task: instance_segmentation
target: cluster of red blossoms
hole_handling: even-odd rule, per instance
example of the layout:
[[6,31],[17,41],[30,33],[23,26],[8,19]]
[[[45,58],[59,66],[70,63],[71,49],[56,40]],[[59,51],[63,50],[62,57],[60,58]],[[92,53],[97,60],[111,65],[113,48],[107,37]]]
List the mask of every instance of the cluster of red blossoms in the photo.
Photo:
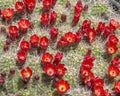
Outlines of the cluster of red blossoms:
[[[63,36],[61,36],[57,43],[59,47],[64,47],[75,44],[75,43],[79,43],[84,36],[88,41],[90,43],[94,42],[98,36],[102,35],[103,38],[106,39],[108,38],[106,45],[106,49],[108,54],[110,55],[114,54],[118,51],[118,47],[117,46],[119,41],[114,32],[120,27],[119,23],[113,19],[111,19],[109,25],[106,26],[104,22],[99,22],[99,23],[96,30],[94,27],[91,27],[91,21],[89,20],[84,20],[81,27],[76,33],[70,32],[65,33]],[[68,81],[62,79],[62,78],[65,74],[67,70],[65,66],[65,64],[60,64],[61,60],[63,57],[63,53],[59,52],[58,51],[54,57],[53,56],[53,55],[47,52],[43,54],[41,60],[43,64],[43,69],[46,75],[51,78],[55,81],[56,88],[59,94],[63,94],[67,92],[70,88]],[[82,62],[82,65],[80,69],[80,76],[82,79],[83,83],[89,87],[91,87],[93,92],[93,96],[111,96],[111,95],[108,91],[108,89],[104,89],[104,81],[103,79],[99,77],[95,77],[92,71],[94,64],[95,57],[91,56],[91,51],[89,48],[88,51]],[[27,55],[31,48],[40,48],[41,50],[45,50],[48,48],[49,44],[49,40],[46,36],[40,37],[36,34],[34,34],[30,37],[30,41],[22,40],[20,43],[20,50],[17,54],[17,60],[20,64],[22,67],[25,63],[27,58]],[[56,22],[57,18],[57,13],[54,11],[50,11],[54,6],[56,4],[57,0],[43,0],[43,12],[40,18],[41,20],[41,24],[45,27],[49,26],[54,26]],[[27,19],[20,19],[18,23],[18,27],[14,25],[10,25],[8,28],[10,40],[14,41],[16,38],[20,38],[21,37],[23,33],[27,33],[28,29],[32,26],[32,22],[31,22]],[[21,15],[25,14],[26,10],[30,15],[32,13],[36,5],[36,0],[23,0],[23,2],[18,1],[15,5],[15,8],[17,12],[17,14]],[[120,73],[120,63],[119,58],[117,55],[111,62],[111,64],[108,69],[108,73],[109,77],[113,79],[113,78],[117,77]],[[81,0],[78,0],[78,1],[74,8],[74,14],[71,25],[73,27],[77,25],[80,19],[81,13],[88,7],[82,5]],[[12,23],[11,22],[15,13],[14,9],[10,8],[4,8],[1,15],[4,20],[8,23]],[[31,68],[28,65],[27,67],[22,69],[21,72],[21,76],[24,81],[29,81],[31,78],[33,73]],[[56,41],[59,33],[58,28],[54,27],[52,27],[50,31],[50,38],[52,41]],[[120,80],[114,83],[114,92],[119,93],[120,93]],[[67,16],[63,13],[61,16],[61,21],[62,23],[66,21]],[[11,43],[7,39],[5,47]],[[0,78],[0,81],[5,82],[4,78]],[[5,76],[4,72],[0,75],[5,78]],[[12,74],[15,72],[13,70],[9,72]],[[69,6],[70,2],[67,6],[68,8]],[[39,79],[38,78],[37,75],[35,78]]]
[[99,77],[95,77],[93,71],[92,73],[92,69],[94,65],[93,63],[95,59],[95,57],[91,56],[91,49],[88,49],[88,51],[85,56],[83,62],[82,60],[82,64],[80,70],[80,77],[81,77],[84,84],[88,86],[87,87],[91,88],[93,92],[93,96],[112,96],[108,91],[108,89],[104,89],[104,79],[103,79]]
[[64,94],[65,93],[70,89],[70,85],[69,85],[68,81],[62,79],[62,78],[65,74],[67,70],[67,69],[64,64],[61,64],[60,62],[63,57],[63,53],[57,52],[54,58],[53,58],[52,54],[51,54],[47,52],[43,54],[42,57],[42,62],[44,63],[43,68],[47,76],[52,77],[55,82],[57,90],[59,94]]
[[[19,2],[21,1],[16,2],[15,6],[15,10],[16,9],[19,14],[20,12],[20,14],[25,12],[26,9],[29,13],[32,13],[34,9],[36,4],[36,0],[23,0],[23,2]],[[14,9],[10,8],[4,8],[4,10],[2,12],[2,16],[7,22],[11,22],[13,17],[15,14]]]
[[[97,36],[98,34],[98,36],[102,35],[103,39],[107,39],[107,36],[108,38],[111,34],[115,34],[113,32],[120,27],[119,23],[113,19],[111,19],[110,22],[109,26],[105,26],[105,23],[103,22],[99,22],[98,26],[96,30],[95,29],[93,26],[91,29],[91,21],[89,20],[84,20],[82,25],[80,29],[78,29],[82,32],[83,36],[85,36],[88,40],[89,43],[91,43],[95,41]],[[109,48],[109,46],[106,47]],[[114,44],[109,44],[112,45]]]
[[[120,58],[118,54],[117,56],[115,56],[113,60],[112,59],[111,64],[108,69],[108,74],[111,80],[112,79],[113,79],[120,75]],[[114,90],[116,93],[120,93],[120,88],[117,86],[120,86],[120,81],[116,81],[118,82],[115,82],[114,86]]]
[[119,39],[115,36],[117,35],[111,34],[108,39],[107,43],[106,44],[107,50],[106,48],[107,52],[107,53],[111,55],[111,54],[115,54],[118,50],[118,46],[117,46],[119,42]]

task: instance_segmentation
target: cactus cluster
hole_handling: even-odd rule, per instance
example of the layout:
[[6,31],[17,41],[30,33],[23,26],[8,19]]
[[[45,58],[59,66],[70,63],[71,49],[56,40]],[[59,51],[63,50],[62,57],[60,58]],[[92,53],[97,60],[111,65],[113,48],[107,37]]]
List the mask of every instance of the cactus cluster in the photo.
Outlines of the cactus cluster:
[[1,0],[0,3],[0,96],[119,96],[120,94],[120,42],[120,16],[114,12],[110,4],[109,0]]

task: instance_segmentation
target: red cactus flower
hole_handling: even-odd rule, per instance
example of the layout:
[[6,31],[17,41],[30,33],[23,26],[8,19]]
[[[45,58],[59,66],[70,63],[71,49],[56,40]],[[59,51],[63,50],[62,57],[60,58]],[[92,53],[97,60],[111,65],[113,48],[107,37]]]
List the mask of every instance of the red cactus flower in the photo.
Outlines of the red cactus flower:
[[15,4],[15,9],[20,13],[24,12],[25,10],[25,6],[23,2],[17,1]]
[[31,23],[30,22],[29,20],[25,19],[21,19],[18,23],[19,29],[24,33],[26,33],[28,29],[29,28]]
[[84,67],[88,67],[90,69],[94,68],[93,67],[93,63],[89,60],[83,60],[82,65]]
[[54,62],[52,62],[56,65],[58,65],[63,57],[63,53],[57,52],[55,56]]
[[107,89],[105,91],[105,96],[112,96],[112,94],[108,92],[110,91]]
[[94,56],[90,56],[91,52],[92,51],[88,49],[88,51],[85,56],[84,60],[85,60],[89,62],[93,62],[95,59],[95,57]]
[[107,53],[111,55],[116,53],[118,50],[118,49],[117,45],[112,44],[108,43],[107,46]]
[[109,27],[110,25],[111,31],[115,31],[116,29],[120,27],[119,21],[118,23],[116,20],[112,19],[110,21]]
[[49,11],[52,6],[52,0],[43,0],[43,7],[45,11]]
[[0,77],[0,84],[2,85],[6,82],[5,79],[5,78]]
[[83,8],[84,13],[85,12],[88,11],[89,6],[87,5],[89,4],[85,4]]
[[89,43],[91,43],[95,41],[96,39],[96,32],[94,28],[89,28],[87,34],[88,39]]
[[118,81],[116,81],[114,85],[114,92],[119,93],[120,93],[120,80]]
[[116,35],[113,34],[109,36],[108,42],[116,45],[117,43],[118,45],[119,40]]
[[51,26],[55,24],[56,22],[57,17],[57,13],[54,11],[51,12],[50,22]]
[[21,70],[21,75],[24,80],[29,80],[30,79],[32,75],[32,71],[30,67],[26,67],[26,68]]
[[88,76],[91,71],[91,69],[87,67],[83,66],[82,67],[80,73],[80,74],[83,79],[87,77],[88,77]]
[[103,37],[103,38],[107,38],[112,32],[109,26],[106,26],[104,30]]
[[82,24],[81,30],[83,35],[86,36],[87,36],[87,31],[90,27],[91,25],[91,21],[89,20],[84,20]]
[[6,19],[5,20],[8,22],[11,21],[13,16],[14,16],[14,9],[10,8],[4,8],[3,12],[2,13],[2,17]]
[[43,49],[47,49],[49,45],[49,41],[47,37],[45,36],[44,36],[40,38],[40,42],[39,43],[41,48]]
[[94,89],[93,96],[106,96],[104,95],[105,93],[103,86],[94,86]]
[[94,79],[94,75],[90,70],[87,77],[86,75],[83,79],[84,85],[85,83],[88,87],[92,86],[92,80]]
[[21,63],[25,63],[27,57],[27,53],[24,51],[19,51],[17,54],[17,60]]
[[114,78],[118,76],[119,74],[119,68],[115,66],[111,66],[113,65],[109,66],[108,71],[108,75],[111,77],[109,78]]
[[59,94],[63,94],[67,92],[70,88],[70,86],[68,82],[69,81],[63,80],[61,80],[56,83],[56,88]]
[[70,1],[67,0],[66,5],[65,3],[66,7],[66,8],[70,9],[71,5]]
[[76,32],[75,36],[76,34],[76,42],[80,43],[79,42],[81,41],[82,37],[82,35],[80,31]]
[[35,34],[33,34],[30,38],[30,42],[32,47],[37,47],[39,42],[39,37]]
[[54,28],[51,28],[50,32],[50,36],[51,40],[54,40],[52,41],[56,40],[59,32],[58,33],[58,28],[52,27]]
[[53,58],[52,54],[48,53],[44,53],[42,56],[42,62],[46,63],[44,64],[51,63],[53,59]]
[[18,28],[15,26],[11,26],[13,25],[9,26],[9,33],[12,40],[16,40],[14,39],[18,36],[19,32]]
[[71,32],[67,32],[65,35],[65,37],[67,40],[69,44],[70,44],[74,43],[76,39],[75,34],[74,34]]
[[22,42],[21,40],[20,46],[21,50],[26,51],[24,52],[28,52],[30,48],[30,45],[28,41],[23,40]]
[[49,64],[45,66],[44,69],[45,73],[49,76],[50,76],[50,77],[55,75],[55,68],[53,64]]
[[56,4],[57,0],[52,0],[52,7]]
[[66,22],[67,16],[64,14],[62,14],[61,17],[61,21],[62,23]]
[[105,28],[105,23],[101,22],[99,22],[98,26],[96,32],[97,30],[97,35],[101,35],[102,31],[103,32]]
[[119,57],[115,56],[117,57],[113,57],[115,58],[111,61],[111,65],[116,66],[118,66],[120,64]]
[[80,14],[82,12],[83,8],[81,3],[77,3],[74,8],[74,13],[79,13]]
[[30,13],[32,13],[36,5],[36,0],[24,0],[28,11]]
[[64,76],[67,70],[68,69],[66,69],[64,64],[59,64],[55,67],[56,69],[56,75],[58,76],[62,76],[60,77]]
[[80,14],[79,13],[75,13],[72,21],[72,26],[76,26],[79,21],[80,18]]
[[[93,62],[95,60],[95,57],[93,57],[91,56],[92,50],[89,47],[84,57],[84,59],[88,59],[88,58],[91,59],[90,61]],[[91,60],[92,60],[92,61]]]
[[96,86],[104,86],[104,80],[102,79],[103,78],[97,77],[93,79],[93,85]]
[[58,44],[60,47],[64,47],[68,45],[69,43],[66,37],[62,36],[58,42]]
[[41,17],[41,22],[43,25],[44,26],[48,26],[49,20],[50,20],[49,15],[49,13],[43,13]]

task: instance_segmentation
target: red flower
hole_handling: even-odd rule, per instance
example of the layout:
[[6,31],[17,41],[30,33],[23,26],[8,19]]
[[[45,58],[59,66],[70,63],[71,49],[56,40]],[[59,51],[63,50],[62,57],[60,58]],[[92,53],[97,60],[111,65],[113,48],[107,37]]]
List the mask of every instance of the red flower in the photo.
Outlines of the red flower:
[[120,93],[120,80],[116,82],[115,82],[114,86],[114,90],[116,93]]
[[115,56],[117,57],[113,57],[115,58],[111,61],[111,65],[116,66],[118,66],[120,64],[119,57]]
[[57,0],[52,0],[52,7],[56,4]]
[[52,6],[52,0],[43,0],[43,7],[45,11],[49,11]]
[[89,74],[91,71],[91,69],[87,67],[82,66],[81,70],[80,71],[81,75],[83,79],[89,76]]
[[46,63],[44,64],[51,63],[53,59],[53,58],[52,54],[48,53],[44,53],[42,56],[42,62]]
[[58,28],[53,27],[52,29],[51,27],[50,34],[51,40],[54,40],[52,41],[56,40],[59,32],[58,33]]
[[58,65],[63,57],[63,53],[57,52],[55,56],[54,63],[56,65]]
[[69,44],[70,44],[74,43],[76,39],[75,34],[74,34],[71,32],[67,32],[65,35],[65,37]]
[[108,71],[108,75],[111,77],[109,78],[114,78],[118,76],[119,74],[119,68],[111,65],[110,67],[109,65]]
[[45,66],[44,69],[45,73],[49,76],[54,76],[55,74],[55,68],[53,64],[49,64]]
[[43,13],[41,17],[41,22],[43,25],[44,26],[48,26],[49,20],[50,20],[49,15],[49,13]]
[[82,24],[81,31],[82,29],[82,34],[85,36],[87,36],[87,31],[90,27],[91,25],[91,21],[89,20],[84,20]]
[[119,40],[116,36],[116,35],[113,34],[109,36],[108,43],[111,43],[116,45],[117,43],[118,45]]
[[27,57],[27,53],[24,51],[19,51],[17,54],[17,60],[21,63],[25,63]]
[[35,34],[33,34],[30,38],[30,42],[32,47],[37,47],[39,42],[39,37]]
[[106,96],[104,95],[105,93],[103,86],[94,86],[94,94],[93,92],[94,95],[92,96]]
[[113,19],[111,19],[110,22],[109,27],[110,25],[111,31],[115,31],[116,29],[120,27],[120,26],[119,22],[118,22]]
[[66,22],[67,16],[64,14],[62,14],[61,17],[61,21],[62,23]]
[[80,13],[75,13],[72,21],[72,26],[76,26],[79,21],[80,17]]
[[107,38],[112,32],[109,26],[106,26],[104,30],[103,37],[103,38]]
[[51,12],[50,22],[51,26],[55,24],[56,22],[57,17],[57,13],[54,11]]
[[79,42],[81,41],[82,37],[82,35],[80,31],[76,32],[75,36],[76,34],[76,42],[80,43]]
[[82,66],[87,67],[90,69],[94,68],[93,67],[93,63],[89,60],[84,60],[83,59]]
[[87,5],[89,4],[85,4],[83,8],[84,13],[85,12],[88,11],[89,6]]
[[88,49],[88,51],[85,56],[84,60],[89,62],[93,62],[95,59],[95,57],[91,56],[90,57],[91,52],[92,51]]
[[104,80],[102,78],[98,77],[97,77],[93,79],[93,82],[94,86],[104,86]]
[[62,36],[58,42],[58,44],[60,47],[64,47],[68,45],[69,43],[66,37]]
[[[84,57],[84,59],[89,58],[87,57],[91,57],[91,53],[92,51],[89,47]],[[92,60],[95,60],[94,56],[93,58],[92,56],[93,59]],[[94,61],[92,61],[92,62],[93,62]]]
[[66,69],[64,64],[59,64],[55,67],[56,71],[56,75],[58,76],[62,76],[61,77],[65,75],[67,69]]
[[111,55],[111,54],[115,54],[118,50],[118,49],[117,45],[112,44],[108,43],[107,46],[107,53]]
[[30,45],[28,41],[23,40],[22,42],[21,40],[20,46],[21,50],[26,51],[24,52],[28,52],[30,48]]
[[25,8],[25,6],[23,2],[17,1],[15,5],[15,9],[20,13],[24,12]]
[[24,0],[29,13],[32,13],[34,9],[36,4],[36,0]]
[[89,28],[87,33],[87,37],[89,42],[90,43],[94,42],[96,39],[96,32],[94,28]]
[[84,85],[85,83],[88,87],[92,86],[92,80],[94,79],[94,75],[90,70],[87,77],[86,75],[83,79]]
[[7,22],[11,21],[13,16],[14,16],[14,9],[10,8],[4,8],[3,12],[2,13],[3,19],[4,17]]
[[14,39],[18,36],[19,32],[18,28],[15,26],[9,26],[9,33],[12,40],[16,40]]
[[32,74],[32,70],[28,67],[26,67],[26,68],[21,70],[21,74],[23,79],[28,80],[31,78]]
[[22,32],[26,33],[28,29],[29,28],[31,23],[30,22],[29,20],[25,19],[21,19],[18,23],[19,28]]
[[77,3],[74,8],[74,13],[76,13],[80,14],[82,12],[83,8],[81,3]]
[[45,36],[44,36],[40,38],[40,43],[39,43],[41,48],[43,49],[47,49],[49,45],[49,41],[47,37]]
[[110,94],[107,88],[105,91],[105,96],[112,96],[111,93]]
[[57,82],[56,85],[57,90],[59,94],[63,94],[67,92],[70,88],[70,86],[68,82],[69,81],[63,80],[61,80]]
[[104,31],[105,27],[105,23],[101,22],[99,22],[97,29],[97,35],[102,35],[100,34]]

